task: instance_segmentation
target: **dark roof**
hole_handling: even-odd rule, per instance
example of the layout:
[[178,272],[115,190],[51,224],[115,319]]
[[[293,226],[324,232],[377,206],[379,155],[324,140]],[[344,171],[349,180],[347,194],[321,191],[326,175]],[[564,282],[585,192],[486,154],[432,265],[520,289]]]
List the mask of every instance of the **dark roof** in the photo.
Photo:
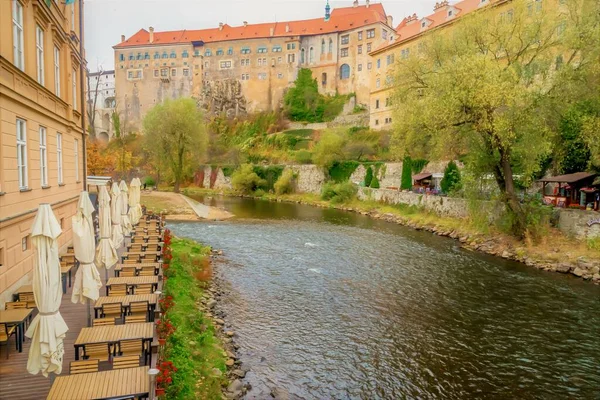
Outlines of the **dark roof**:
[[581,172],[576,173],[557,176],[553,177],[543,178],[538,181],[542,182],[546,182],[567,183],[575,183],[587,179],[594,178],[597,174],[593,173]]
[[416,182],[417,181],[432,177],[432,173],[419,173],[421,174],[414,175],[413,178]]

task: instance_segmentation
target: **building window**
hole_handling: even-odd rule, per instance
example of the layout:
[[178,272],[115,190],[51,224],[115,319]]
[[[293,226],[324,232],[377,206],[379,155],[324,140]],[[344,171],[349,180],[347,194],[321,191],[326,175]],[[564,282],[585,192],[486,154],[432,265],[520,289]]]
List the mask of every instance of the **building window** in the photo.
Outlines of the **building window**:
[[136,59],[139,60],[143,59],[142,53],[140,52],[138,52],[137,55]]
[[350,66],[347,64],[343,64],[340,68],[340,77],[342,80],[349,79],[350,75]]
[[376,126],[379,125],[379,120],[377,119],[376,118],[375,123]]
[[218,56],[222,56],[224,53],[223,49],[219,48],[218,50],[217,48],[216,55]]
[[282,73],[278,73],[277,76],[278,79],[283,79],[283,74]]
[[259,73],[258,75],[258,79],[261,80],[266,80],[267,78],[267,74],[265,73]]
[[62,143],[62,135],[61,133],[57,133],[57,158],[58,180],[58,185],[63,184],[63,157],[62,148],[63,150]]
[[72,75],[72,91],[73,105],[73,109],[76,110],[78,109],[77,104],[77,70],[74,69]]
[[374,38],[375,38],[375,29],[370,29],[366,31],[368,32],[367,33],[366,35],[367,39]]
[[305,50],[303,47],[301,50],[300,63],[303,64],[305,63]]
[[42,187],[47,187],[48,185],[47,157],[47,131],[45,127],[39,126],[39,139],[40,161],[40,178]]
[[266,53],[268,52],[267,47],[261,46],[262,47],[258,47],[257,52],[258,53]]
[[[377,78],[376,81],[376,88],[380,88],[380,78]],[[379,100],[377,100],[377,105],[379,104]],[[380,107],[375,107],[378,108]]]
[[362,40],[363,38],[363,31],[359,31],[357,34],[358,36],[358,40]]
[[135,59],[135,55],[134,57],[133,53],[130,53],[129,57],[128,58],[130,61]]
[[149,60],[150,58],[149,52],[145,52],[144,54],[144,58],[145,60]]
[[184,68],[183,71],[183,76],[187,77],[188,75],[189,77],[189,70],[188,68]]
[[309,61],[310,63],[314,63],[314,49],[315,48],[311,47],[309,49]]
[[348,48],[342,48],[340,51],[340,56],[343,57],[347,57],[348,55]]
[[162,53],[162,59],[167,59],[168,57],[168,55],[166,51]]
[[204,68],[209,68],[209,61],[205,61],[204,64]]
[[295,54],[289,54],[288,53],[287,58],[288,63],[295,63]]
[[370,70],[372,69],[372,62],[368,62],[367,65],[367,69]]
[[357,69],[359,72],[362,71],[362,64],[358,64]]
[[233,55],[233,47],[229,47],[227,51],[227,55]]
[[371,52],[372,47],[372,43],[367,43],[367,50],[366,48],[367,53],[370,52]]
[[160,59],[160,54],[157,52],[155,52],[153,56],[154,59]]
[[232,63],[229,59],[228,61],[221,61],[219,67],[220,65],[220,69],[230,69],[232,67]]
[[[119,56],[119,60],[120,62],[124,62],[125,61],[125,57],[124,54],[120,54]],[[156,56],[155,57],[156,59]]]
[[249,74],[242,74],[241,76],[241,80],[249,80]]
[[380,107],[380,103],[379,99],[376,99],[375,102],[375,109],[379,109]]
[[272,48],[272,52],[282,52],[282,47],[278,45],[273,47]]
[[388,31],[386,30],[382,30],[382,37],[385,41],[387,39],[388,35]]
[[322,38],[321,47],[321,54],[325,54],[326,46],[325,40],[323,39]]
[[287,46],[287,50],[295,50],[296,46],[296,44],[294,43],[288,43]]
[[80,178],[79,171],[79,143],[78,139],[74,139],[74,160],[75,174],[76,182],[79,182]]
[[277,61],[280,65],[282,62],[282,57],[278,57],[277,60]]
[[187,50],[184,50],[182,53],[182,58],[189,58],[189,54]]
[[257,64],[258,66],[262,66],[262,59],[260,58],[257,59]]
[[131,80],[135,80],[142,79],[142,70],[138,69],[134,70],[128,70],[128,79]]
[[333,53],[333,41],[330,37],[329,42],[329,44],[328,53],[331,54]]
[[40,26],[36,24],[36,50],[37,72],[37,82],[44,86],[44,32]]
[[358,54],[362,54],[363,45],[362,47],[362,45],[358,45],[357,48],[357,52]]
[[322,73],[322,86],[325,87],[326,87],[327,83],[327,73]]
[[175,51],[171,51],[170,56],[170,58],[176,58],[176,53]]
[[408,48],[401,50],[401,58],[403,59],[407,59],[409,57],[410,53],[410,49]]
[[17,119],[16,122],[17,156],[18,180],[20,189],[27,189],[28,176],[27,163],[27,147],[26,128],[26,124],[25,120]]
[[168,68],[162,68],[161,71],[161,77],[168,77]]
[[22,251],[24,252],[28,250],[29,248],[29,235],[28,235],[22,238]]
[[381,66],[381,59],[377,59],[376,62],[377,69],[379,69]]
[[25,67],[24,60],[24,44],[23,21],[23,7],[19,1],[13,0],[12,20],[13,24],[13,44],[14,54],[13,54],[15,66],[23,71]]
[[250,48],[246,47],[245,47],[240,50],[241,54],[250,54],[251,52]]
[[154,71],[154,77],[159,77],[159,71],[160,70],[156,69]]
[[341,44],[344,45],[348,44],[349,42],[349,35],[344,35],[342,36],[341,37]]
[[171,75],[172,77],[176,77],[177,75],[177,70],[176,68],[172,68],[171,71]]
[[54,49],[54,72],[55,88],[55,92],[58,97],[60,97],[61,93],[60,92],[60,52],[59,48],[55,46]]
[[389,65],[393,64],[394,62],[394,55],[392,54],[386,56],[386,64]]

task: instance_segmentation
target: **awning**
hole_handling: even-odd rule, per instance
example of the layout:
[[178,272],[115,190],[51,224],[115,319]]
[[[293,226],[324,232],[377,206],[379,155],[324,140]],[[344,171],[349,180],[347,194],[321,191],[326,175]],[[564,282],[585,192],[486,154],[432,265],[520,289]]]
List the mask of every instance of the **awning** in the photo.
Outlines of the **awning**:
[[414,181],[419,181],[425,179],[433,177],[431,173],[419,173],[421,174],[414,175],[413,178]]

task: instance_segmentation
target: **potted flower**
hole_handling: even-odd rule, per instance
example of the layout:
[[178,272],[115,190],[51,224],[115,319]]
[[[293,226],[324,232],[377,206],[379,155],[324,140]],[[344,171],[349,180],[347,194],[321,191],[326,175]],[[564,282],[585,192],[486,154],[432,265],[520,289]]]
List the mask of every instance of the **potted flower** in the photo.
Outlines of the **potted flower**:
[[162,318],[156,322],[156,328],[159,344],[159,345],[164,346],[166,343],[166,339],[175,332],[175,328],[172,324],[170,320],[166,318]]
[[163,361],[158,363],[157,364],[157,369],[160,371],[156,378],[156,395],[161,396],[165,395],[166,389],[172,382],[172,374],[178,370],[171,361]]
[[171,308],[175,305],[173,298],[170,294],[168,296],[161,298],[159,301],[160,306],[162,311],[165,313]]

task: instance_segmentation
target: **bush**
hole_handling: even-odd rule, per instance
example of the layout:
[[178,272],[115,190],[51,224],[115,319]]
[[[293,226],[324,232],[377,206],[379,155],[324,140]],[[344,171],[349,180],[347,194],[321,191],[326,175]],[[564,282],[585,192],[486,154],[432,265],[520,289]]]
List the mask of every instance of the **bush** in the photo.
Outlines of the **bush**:
[[370,185],[371,188],[378,189],[380,188],[380,184],[378,179],[376,175],[375,174],[372,178]]
[[410,157],[406,156],[403,161],[402,169],[401,182],[401,189],[405,190],[409,190],[412,189],[412,161]]
[[459,169],[454,161],[450,161],[445,169],[443,177],[441,181],[441,186],[442,192],[447,194],[456,191],[460,189],[461,183],[461,178]]
[[349,201],[356,197],[357,191],[357,187],[350,182],[339,183],[337,184],[329,182],[324,185],[322,190],[321,197],[324,200],[330,200],[334,204],[344,203]]
[[155,186],[156,183],[153,177],[147,176],[149,177],[145,177],[142,183],[143,184],[145,184],[150,187]]
[[256,173],[252,165],[248,164],[245,164],[240,167],[241,168],[232,174],[232,184],[233,188],[245,194],[252,193],[258,189],[266,187],[267,183],[265,179],[261,179]]
[[340,183],[347,182],[351,176],[360,164],[355,161],[340,161],[342,162],[335,161],[328,170],[329,177],[335,182]]
[[[526,228],[525,231],[525,237],[534,242],[538,241],[549,232],[553,209],[550,207],[545,205],[538,199],[534,197],[526,197],[521,204],[525,217]],[[513,228],[515,225],[516,216],[508,208],[499,220],[498,222],[499,228],[509,234],[513,234]]]
[[290,193],[292,193],[294,189],[294,185],[295,175],[292,169],[286,169],[275,183],[274,188],[276,194],[279,195]]
[[311,152],[307,150],[299,150],[295,152],[294,157],[294,158],[297,163],[304,164],[311,164],[313,160],[312,161],[312,156],[313,156]]
[[265,181],[265,185],[263,185],[263,189],[270,191],[274,190],[274,185],[281,175],[285,167],[281,165],[270,165],[268,166],[254,166],[253,170],[259,177]]
[[373,178],[373,172],[371,166],[368,166],[366,172],[364,180],[364,185],[365,187],[369,187],[371,186],[371,182]]
[[325,132],[318,143],[314,147],[313,159],[316,164],[325,168],[329,169],[335,161],[343,160],[344,156],[342,150],[346,141],[343,136],[335,132]]

